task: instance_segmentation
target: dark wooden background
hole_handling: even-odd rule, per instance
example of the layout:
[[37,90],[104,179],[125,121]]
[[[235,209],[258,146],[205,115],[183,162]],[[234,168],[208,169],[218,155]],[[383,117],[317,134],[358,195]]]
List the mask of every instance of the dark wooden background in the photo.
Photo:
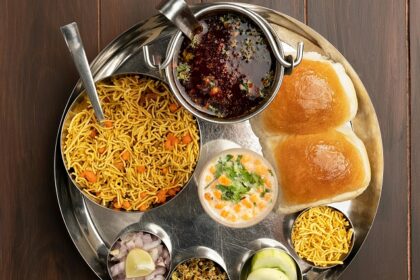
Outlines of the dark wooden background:
[[[95,279],[94,275],[78,253],[67,233],[59,212],[54,190],[53,171],[53,149],[60,117],[67,98],[78,77],[59,31],[60,26],[73,21],[78,22],[89,59],[93,59],[115,36],[134,24],[154,14],[157,0],[38,0],[0,0],[0,279]],[[342,279],[420,279],[420,177],[416,177],[420,164],[420,0],[415,0],[256,0],[247,2],[267,6],[301,20],[323,35],[340,50],[358,72],[370,95],[380,122],[384,146],[385,166],[383,193],[377,218],[364,246]]]

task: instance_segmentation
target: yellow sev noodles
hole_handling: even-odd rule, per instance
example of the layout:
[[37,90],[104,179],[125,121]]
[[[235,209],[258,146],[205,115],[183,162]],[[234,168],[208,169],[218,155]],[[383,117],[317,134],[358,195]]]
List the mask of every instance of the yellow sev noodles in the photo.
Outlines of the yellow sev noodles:
[[338,264],[342,264],[342,257],[348,254],[351,246],[353,231],[348,221],[342,213],[330,207],[322,206],[312,208],[300,215],[295,222],[292,231],[292,243],[296,252],[301,258],[313,263],[315,266],[325,267]]
[[129,211],[137,210],[144,211],[163,203],[178,192],[190,178],[197,162],[199,151],[199,136],[197,124],[195,118],[183,108],[179,107],[174,98],[162,82],[148,78],[131,75],[118,77],[106,82],[97,83],[97,90],[107,120],[102,127],[97,121],[89,101],[85,102],[84,108],[77,110],[69,125],[64,145],[64,152],[65,160],[72,176],[83,191],[94,200],[106,207],[122,209]]

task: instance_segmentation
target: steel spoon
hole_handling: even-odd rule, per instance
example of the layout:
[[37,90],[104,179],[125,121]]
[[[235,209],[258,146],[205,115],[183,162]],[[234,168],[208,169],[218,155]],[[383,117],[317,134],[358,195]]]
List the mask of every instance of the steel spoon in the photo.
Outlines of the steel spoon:
[[203,28],[192,12],[187,4],[184,0],[164,0],[159,3],[156,7],[159,11],[162,14],[176,26],[177,26],[180,31],[184,34],[191,40],[193,39],[194,35],[202,31]]
[[100,103],[93,78],[80,35],[77,24],[74,22],[61,27],[60,29],[62,33],[73,59],[78,72],[82,80],[88,96],[93,107],[98,122],[102,124],[105,119]]

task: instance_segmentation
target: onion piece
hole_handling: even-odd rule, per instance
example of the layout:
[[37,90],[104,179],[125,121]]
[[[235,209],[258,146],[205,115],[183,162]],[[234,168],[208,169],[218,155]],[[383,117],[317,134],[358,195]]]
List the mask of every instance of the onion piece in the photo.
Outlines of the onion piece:
[[[164,276],[168,273],[171,259],[170,260],[169,252],[167,248],[159,237],[148,233],[139,232],[137,233],[128,233],[120,238],[111,249],[110,254],[112,257],[109,264],[111,276],[113,280],[125,280],[123,279],[132,280],[165,280]],[[128,254],[133,248],[138,248],[143,250],[150,254],[155,265],[155,270],[150,274],[144,277],[140,277],[127,279],[125,273],[125,262]]]

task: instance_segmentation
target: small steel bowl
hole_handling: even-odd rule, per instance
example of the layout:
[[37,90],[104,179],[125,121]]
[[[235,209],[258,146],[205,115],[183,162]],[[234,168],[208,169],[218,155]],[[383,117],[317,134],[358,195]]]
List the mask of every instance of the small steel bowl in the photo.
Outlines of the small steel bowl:
[[253,226],[263,221],[273,210],[277,202],[278,192],[278,183],[276,174],[274,172],[273,175],[272,193],[273,198],[272,204],[265,209],[261,214],[250,221],[241,223],[231,222],[222,219],[217,215],[214,212],[205,200],[204,195],[204,188],[210,185],[205,181],[205,175],[210,165],[214,164],[221,157],[225,156],[229,154],[249,154],[263,162],[265,166],[271,170],[275,170],[274,169],[271,164],[261,155],[251,150],[243,148],[233,148],[218,153],[211,158],[201,169],[200,174],[196,174],[198,175],[197,185],[198,189],[198,194],[200,202],[207,215],[211,218],[216,222],[221,224],[227,227],[236,228],[245,228]]
[[190,260],[195,259],[204,259],[213,261],[221,270],[227,274],[228,279],[231,279],[227,271],[226,265],[223,259],[218,252],[214,250],[204,246],[195,246],[189,248],[175,256],[173,261],[174,267],[169,275],[171,276],[176,270],[178,266]]
[[250,268],[252,259],[256,253],[269,249],[274,249],[281,250],[287,253],[291,258],[295,264],[297,275],[297,280],[303,280],[302,272],[295,258],[291,255],[286,247],[281,243],[276,240],[271,239],[267,238],[261,238],[251,242],[248,246],[250,250],[243,256],[241,261],[238,266],[238,271],[240,276],[239,280],[246,280],[250,272]]
[[111,252],[121,238],[127,234],[136,233],[141,233],[139,232],[147,233],[154,236],[158,238],[162,241],[163,246],[168,250],[169,254],[169,258],[171,261],[164,276],[167,280],[170,275],[172,264],[172,245],[171,240],[169,236],[161,227],[157,225],[152,223],[148,223],[139,227],[139,224],[134,224],[129,226],[122,231],[115,240],[112,244],[108,251],[107,258],[107,270],[110,277],[112,280],[111,272],[110,268],[113,261],[111,261],[112,256],[110,252]]
[[176,77],[176,71],[177,59],[181,46],[182,42],[185,37],[181,31],[177,31],[169,43],[165,60],[159,65],[154,64],[147,45],[143,47],[145,61],[148,67],[152,69],[164,69],[170,87],[179,102],[189,111],[194,115],[209,122],[223,124],[231,124],[245,121],[260,113],[271,103],[278,92],[286,69],[290,72],[296,66],[301,62],[303,54],[303,43],[299,43],[297,47],[295,61],[290,61],[285,58],[282,45],[274,30],[266,20],[256,13],[244,7],[231,3],[219,3],[199,9],[194,15],[199,20],[208,15],[222,13],[235,13],[243,16],[258,26],[267,39],[270,47],[275,58],[275,71],[272,85],[270,91],[270,95],[255,108],[243,115],[230,118],[221,118],[203,112],[198,105],[191,101],[189,97],[181,88],[182,87]]
[[300,257],[296,251],[293,244],[292,233],[293,233],[296,221],[305,213],[311,209],[313,208],[320,207],[327,207],[332,209],[342,214],[345,219],[349,222],[349,226],[347,227],[347,231],[348,230],[352,229],[353,231],[352,238],[350,244],[348,253],[344,255],[342,255],[339,261],[343,261],[343,263],[346,259],[351,253],[354,246],[355,240],[355,234],[354,227],[349,217],[342,211],[335,207],[334,207],[327,205],[323,205],[325,206],[320,206],[310,207],[306,209],[299,213],[299,214],[295,219],[291,228],[290,235],[290,244],[293,249],[298,257],[306,263],[312,267],[323,270],[325,269],[329,269],[336,266],[341,265],[339,264],[335,264],[327,266],[318,266],[314,264],[314,263],[310,261]]
[[[196,164],[193,171],[190,176],[189,180],[185,183],[181,190],[173,197],[165,203],[152,208],[146,211],[135,210],[129,211],[119,211],[119,210],[103,206],[83,191],[83,190],[75,180],[74,176],[72,175],[65,159],[64,150],[64,145],[66,138],[68,128],[75,114],[84,109],[87,105],[87,100],[88,100],[86,92],[82,91],[75,98],[68,107],[68,110],[64,113],[63,120],[63,124],[61,128],[60,135],[60,144],[61,156],[68,176],[72,182],[72,185],[76,187],[83,196],[91,201],[96,205],[100,207],[116,213],[142,214],[159,208],[166,205],[171,202],[187,187],[194,175],[195,170],[200,157],[202,144],[202,137],[200,124],[198,120],[196,119],[199,137],[199,153]],[[159,79],[154,76],[142,73],[121,73],[116,75],[108,76],[94,83],[104,82],[108,81],[113,78],[133,75],[144,77],[149,79],[158,80],[165,84],[165,82]]]

